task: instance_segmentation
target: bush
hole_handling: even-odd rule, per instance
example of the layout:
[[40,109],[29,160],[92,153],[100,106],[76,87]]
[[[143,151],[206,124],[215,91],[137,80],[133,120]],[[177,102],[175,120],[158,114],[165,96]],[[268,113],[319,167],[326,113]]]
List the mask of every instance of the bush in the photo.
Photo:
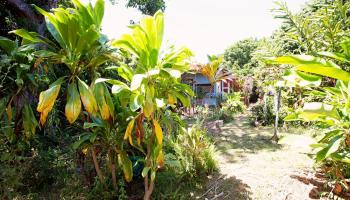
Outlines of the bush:
[[195,111],[196,109],[197,114],[196,115],[196,124],[201,124],[205,121],[207,121],[210,117],[210,111],[209,107],[205,106],[196,106]]
[[198,125],[193,125],[192,127],[187,129],[183,128],[183,130],[178,134],[178,138],[172,143],[174,151],[174,153],[180,164],[180,168],[181,172],[188,175],[192,177],[198,176],[203,173],[209,174],[213,172],[217,169],[217,164],[215,158],[215,148],[213,144],[207,135],[207,132]]
[[[267,96],[265,104],[264,101],[260,101],[253,105],[250,109],[250,117],[253,123],[258,123],[265,126],[274,124],[276,115],[275,110],[274,100],[273,97],[268,97]],[[290,113],[288,106],[283,105],[280,107],[279,114],[279,124],[282,125],[284,121],[283,119]]]
[[222,106],[222,110],[230,112],[233,114],[241,113],[245,111],[246,107],[242,101],[240,100],[242,99],[241,94],[240,92],[236,92],[232,94],[227,94],[226,97],[227,98],[225,102],[224,102]]
[[241,100],[241,94],[240,92],[236,92],[236,93],[226,95],[226,101],[224,101],[220,110],[215,114],[217,114],[217,118],[224,121],[224,122],[228,122],[234,119],[234,115],[244,112],[246,110],[246,106],[244,104]]
[[223,120],[224,122],[228,122],[234,119],[235,114],[241,113],[245,111],[246,110],[246,106],[244,104],[241,100],[241,95],[240,91],[235,93],[226,95],[226,101],[225,99],[223,103],[220,103],[221,107],[220,109],[209,109],[209,107],[201,106],[197,106],[196,108],[197,114],[196,116],[197,124],[200,124],[208,120]]

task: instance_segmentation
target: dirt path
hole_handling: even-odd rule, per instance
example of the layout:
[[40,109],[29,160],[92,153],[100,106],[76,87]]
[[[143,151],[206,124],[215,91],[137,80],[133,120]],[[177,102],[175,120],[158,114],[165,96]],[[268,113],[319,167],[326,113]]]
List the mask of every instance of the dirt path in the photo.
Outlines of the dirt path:
[[247,116],[239,116],[232,122],[224,125],[219,133],[214,134],[215,141],[218,151],[220,174],[218,177],[213,178],[212,185],[223,191],[224,195],[216,199],[248,199],[271,200],[299,200],[310,199],[309,194],[313,186],[305,184],[299,181],[297,177],[304,176],[308,176],[308,173],[312,171],[313,161],[306,155],[310,152],[309,145],[314,142],[312,138],[302,135],[281,132],[283,136],[279,144],[275,144],[268,139],[272,136],[272,128],[259,127],[255,128],[250,126]]

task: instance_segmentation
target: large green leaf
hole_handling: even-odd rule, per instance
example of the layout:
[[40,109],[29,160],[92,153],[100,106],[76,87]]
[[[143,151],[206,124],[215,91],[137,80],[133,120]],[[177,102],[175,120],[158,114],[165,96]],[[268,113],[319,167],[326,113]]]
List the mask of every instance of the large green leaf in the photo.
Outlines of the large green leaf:
[[338,113],[338,112],[334,106],[323,103],[315,102],[311,102],[313,103],[305,103],[303,108],[303,112],[298,116],[301,117],[303,119],[310,121],[321,120],[319,119],[324,118],[329,117],[339,121],[340,117]]
[[136,90],[140,87],[143,80],[146,76],[143,74],[135,74],[132,79],[131,85],[130,88],[132,91]]
[[76,142],[73,143],[72,148],[75,150],[81,148],[85,143],[90,142],[91,138],[95,137],[95,134],[93,133],[83,133]]
[[349,63],[350,61],[346,56],[340,53],[326,52],[319,52],[318,55],[323,56],[324,56],[335,59],[339,61],[345,62]]
[[112,93],[115,94],[119,93],[124,90],[130,90],[130,88],[124,83],[118,80],[111,79],[99,78],[100,79],[96,79],[95,84],[97,84],[101,82],[106,82],[112,84],[113,84],[112,89]]
[[95,21],[99,28],[101,25],[104,14],[104,0],[97,0],[94,7],[94,15]]
[[13,52],[17,46],[16,42],[9,39],[5,37],[0,36],[0,48],[2,48],[8,55],[12,53],[10,52]]
[[283,76],[282,78],[292,85],[295,86],[299,86],[303,87],[308,86],[318,86],[321,84],[322,78],[318,76],[313,75],[304,73],[299,71],[289,70],[287,70]]
[[314,67],[306,65],[301,65],[296,67],[296,70],[307,72],[320,75],[329,77],[347,82],[350,81],[350,73],[347,72],[341,69],[333,67],[323,66]]
[[334,153],[333,153],[329,156],[334,160],[339,161],[345,163],[350,164],[350,154],[348,152],[344,153],[346,152],[342,152],[338,153],[336,152]]
[[278,64],[289,64],[294,65],[296,70],[315,74],[333,78],[347,82],[350,81],[350,73],[347,72],[343,70],[337,65],[331,61],[327,61],[323,59],[316,57],[312,56],[300,55],[295,55],[291,56],[285,56],[276,58],[272,61]]
[[91,90],[88,85],[84,82],[82,80],[78,79],[78,86],[81,99],[85,109],[88,113],[94,116],[95,116],[97,111],[98,111],[98,106],[95,98]]
[[25,104],[23,108],[23,125],[24,131],[27,137],[31,136],[35,134],[35,131],[39,124],[38,123],[35,117],[31,107],[27,104]]
[[330,139],[336,136],[343,134],[343,131],[340,129],[332,129],[328,131],[327,130],[324,134],[326,135],[318,142],[323,143],[329,142]]
[[9,33],[13,33],[21,37],[27,41],[35,43],[37,43],[48,44],[42,39],[41,39],[39,34],[34,32],[28,32],[27,30],[23,29],[16,29],[18,30],[14,30]]
[[118,154],[118,161],[120,166],[121,164],[124,175],[126,181],[129,182],[132,180],[133,176],[132,162],[131,161],[127,155],[123,150],[122,152]]
[[77,84],[74,82],[68,85],[68,87],[67,102],[65,108],[65,114],[68,120],[71,124],[75,122],[79,115],[81,111],[81,105],[80,96],[77,88]]
[[114,118],[114,105],[113,105],[111,97],[108,90],[105,85],[105,84],[100,82],[94,85],[93,90],[95,97],[102,119],[107,120],[110,118]]
[[132,94],[130,97],[130,107],[131,111],[135,112],[136,111],[141,108],[141,106],[143,102],[142,95],[138,94]]
[[175,91],[174,93],[177,98],[180,99],[180,100],[183,104],[185,107],[189,107],[190,105],[190,98],[184,94],[183,94],[180,92]]
[[316,157],[316,161],[319,162],[325,159],[330,156],[330,155],[338,150],[342,141],[343,141],[343,137],[344,136],[340,135],[335,137],[328,143],[327,147],[326,147],[318,152],[317,151]]

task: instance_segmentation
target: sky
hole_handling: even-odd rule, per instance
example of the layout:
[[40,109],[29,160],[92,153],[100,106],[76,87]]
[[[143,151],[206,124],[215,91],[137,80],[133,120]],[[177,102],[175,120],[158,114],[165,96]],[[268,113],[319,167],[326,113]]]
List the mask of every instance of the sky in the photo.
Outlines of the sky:
[[[195,54],[194,61],[205,63],[207,60],[207,54],[222,54],[224,50],[235,42],[249,37],[258,38],[269,36],[280,26],[282,20],[274,19],[270,9],[275,8],[274,0],[166,0],[165,21],[165,44],[173,44],[178,47],[186,46],[192,50]],[[129,32],[127,28],[131,20],[138,21],[142,16],[140,12],[133,8],[125,8],[126,0],[119,0],[117,5],[111,5],[107,0],[105,7],[105,14],[102,26],[102,32],[106,34],[110,39],[115,39],[119,38],[121,34]],[[293,12],[298,12],[305,4],[306,0],[285,0],[289,8]]]

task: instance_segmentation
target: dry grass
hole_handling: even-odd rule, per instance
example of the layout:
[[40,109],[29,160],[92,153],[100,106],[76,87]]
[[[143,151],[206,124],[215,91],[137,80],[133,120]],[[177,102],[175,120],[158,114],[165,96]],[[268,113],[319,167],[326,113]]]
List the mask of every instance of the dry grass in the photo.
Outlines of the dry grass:
[[209,191],[203,196],[199,195],[200,199],[233,199],[282,200],[286,199],[293,200],[311,199],[310,194],[313,184],[306,184],[294,177],[307,174],[313,171],[313,160],[307,155],[312,151],[308,146],[315,141],[307,134],[300,134],[304,131],[303,129],[279,133],[282,136],[278,145],[268,139],[272,138],[273,129],[269,127],[251,127],[246,116],[240,116],[234,121],[224,125],[219,133],[213,133],[218,151],[218,156],[220,173],[213,177],[209,183],[205,191]]

